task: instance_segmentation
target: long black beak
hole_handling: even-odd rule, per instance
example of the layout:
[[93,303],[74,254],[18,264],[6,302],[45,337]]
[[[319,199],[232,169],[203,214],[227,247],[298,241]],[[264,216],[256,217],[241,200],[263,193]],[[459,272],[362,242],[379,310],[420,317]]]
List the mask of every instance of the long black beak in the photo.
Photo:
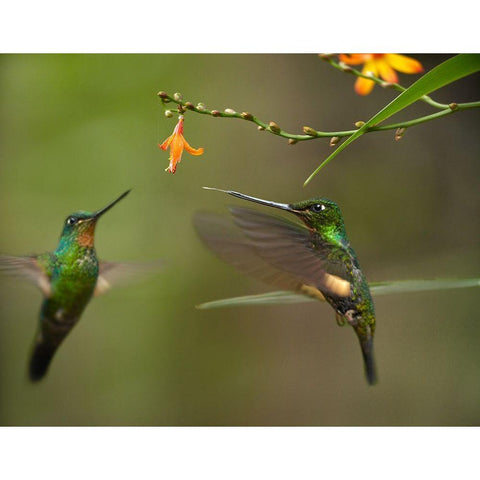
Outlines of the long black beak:
[[286,204],[265,200],[250,196],[245,195],[241,193],[235,191],[225,190],[220,189],[211,187],[201,187],[207,190],[212,190],[222,192],[238,198],[253,202],[264,205],[292,212],[295,210],[288,204]]
[[130,193],[131,190],[127,190],[115,200],[105,207],[97,211],[93,214],[93,218],[96,220],[105,213],[126,196]]

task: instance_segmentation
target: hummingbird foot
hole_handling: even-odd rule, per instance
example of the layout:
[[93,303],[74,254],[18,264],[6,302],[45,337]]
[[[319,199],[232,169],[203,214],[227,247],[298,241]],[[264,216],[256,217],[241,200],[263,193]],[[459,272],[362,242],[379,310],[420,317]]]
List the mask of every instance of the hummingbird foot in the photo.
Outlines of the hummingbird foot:
[[354,327],[358,326],[358,320],[355,315],[355,310],[347,310],[343,315],[343,319],[347,321],[350,326]]
[[345,323],[345,319],[341,313],[337,312],[336,315],[336,321],[338,326],[341,327],[345,326],[346,322]]

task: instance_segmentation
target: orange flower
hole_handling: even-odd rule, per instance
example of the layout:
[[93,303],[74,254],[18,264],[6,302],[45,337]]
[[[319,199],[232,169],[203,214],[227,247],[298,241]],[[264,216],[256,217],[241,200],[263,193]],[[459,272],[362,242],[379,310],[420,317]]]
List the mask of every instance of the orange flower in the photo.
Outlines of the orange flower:
[[181,161],[182,154],[184,149],[192,155],[201,155],[205,152],[203,148],[194,149],[190,146],[183,136],[183,126],[184,116],[180,114],[179,120],[174,130],[173,134],[168,137],[162,144],[158,144],[159,148],[165,151],[170,147],[169,165],[166,169],[167,172],[174,174],[176,170],[177,163]]
[[[398,77],[395,70],[404,73],[419,73],[423,72],[423,68],[420,62],[412,58],[403,55],[395,54],[340,54],[339,57],[344,64],[355,65],[364,64],[362,72],[364,75],[370,72],[375,76],[379,76],[388,83],[398,83]],[[360,95],[366,95],[370,93],[374,86],[374,81],[360,77],[358,77],[355,84],[355,91]]]

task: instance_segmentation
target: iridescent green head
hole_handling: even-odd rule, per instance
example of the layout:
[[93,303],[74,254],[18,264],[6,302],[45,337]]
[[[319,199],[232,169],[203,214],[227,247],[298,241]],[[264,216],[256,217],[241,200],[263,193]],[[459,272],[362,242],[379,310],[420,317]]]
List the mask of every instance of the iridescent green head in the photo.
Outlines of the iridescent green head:
[[337,229],[340,233],[344,231],[344,223],[342,214],[337,204],[329,199],[323,198],[315,198],[291,204],[288,205],[290,211],[303,220],[307,226],[316,230],[321,230],[326,227]]
[[101,216],[109,210],[117,203],[127,195],[131,191],[128,190],[115,200],[103,208],[95,212],[81,211],[73,213],[66,218],[61,236],[61,244],[67,242],[74,242],[78,244],[82,247],[93,247],[94,243],[94,235],[96,223]]
[[325,198],[315,198],[295,203],[289,204],[280,203],[261,199],[245,195],[239,192],[222,190],[208,187],[202,187],[211,190],[215,190],[223,192],[238,198],[287,211],[294,214],[306,224],[309,228],[336,240],[342,239],[346,239],[346,235],[343,218],[340,209],[336,203]]

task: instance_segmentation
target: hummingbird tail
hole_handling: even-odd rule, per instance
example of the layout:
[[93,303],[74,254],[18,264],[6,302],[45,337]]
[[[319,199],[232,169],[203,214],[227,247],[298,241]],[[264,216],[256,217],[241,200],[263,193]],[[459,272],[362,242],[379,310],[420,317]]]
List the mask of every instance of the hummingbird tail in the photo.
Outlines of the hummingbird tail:
[[46,374],[52,359],[56,350],[56,346],[41,342],[43,343],[36,343],[32,354],[30,359],[29,368],[29,377],[32,382],[36,382],[41,380]]
[[369,385],[373,385],[377,382],[377,378],[376,369],[373,352],[373,339],[371,336],[367,339],[360,339],[361,348],[364,361],[366,377]]

